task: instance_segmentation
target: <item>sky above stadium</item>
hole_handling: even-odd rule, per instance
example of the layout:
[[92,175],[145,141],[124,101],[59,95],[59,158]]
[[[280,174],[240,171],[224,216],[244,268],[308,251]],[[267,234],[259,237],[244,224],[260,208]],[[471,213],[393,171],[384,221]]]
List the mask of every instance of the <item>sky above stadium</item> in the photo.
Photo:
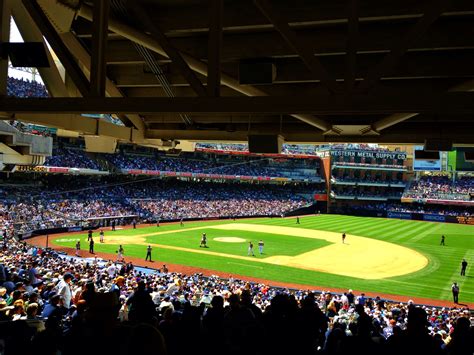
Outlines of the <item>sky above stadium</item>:
[[[11,18],[10,29],[10,42],[24,42],[22,37],[13,18]],[[32,74],[24,71],[12,68],[9,68],[8,75],[15,78],[20,79],[25,79],[32,80],[33,76]],[[42,79],[38,73],[36,76],[35,74],[35,81],[42,83],[43,83]]]

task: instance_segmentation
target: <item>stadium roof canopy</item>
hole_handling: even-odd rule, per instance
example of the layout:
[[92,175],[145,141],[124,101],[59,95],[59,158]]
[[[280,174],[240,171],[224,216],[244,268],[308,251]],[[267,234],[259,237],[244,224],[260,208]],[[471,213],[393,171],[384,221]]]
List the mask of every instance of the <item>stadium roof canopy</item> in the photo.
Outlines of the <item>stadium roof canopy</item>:
[[[333,0],[329,1],[299,0],[122,0],[96,1],[65,0],[3,0],[3,19],[10,11],[26,41],[38,41],[45,37],[66,70],[65,84],[56,67],[39,69],[53,99],[25,99],[0,98],[0,108],[7,116],[88,134],[97,134],[140,143],[157,139],[246,141],[248,134],[280,134],[289,142],[351,142],[422,143],[426,138],[451,140],[456,144],[473,144],[474,138],[474,0]],[[125,128],[77,115],[85,113],[115,113],[125,124]]]

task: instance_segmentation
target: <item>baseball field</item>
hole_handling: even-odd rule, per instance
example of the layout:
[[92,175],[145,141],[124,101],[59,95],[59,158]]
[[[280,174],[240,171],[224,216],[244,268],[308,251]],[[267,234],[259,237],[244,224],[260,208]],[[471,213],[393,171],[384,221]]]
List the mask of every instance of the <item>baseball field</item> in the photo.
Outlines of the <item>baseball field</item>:
[[[185,222],[182,227],[179,223],[133,229],[105,230],[105,243],[99,243],[98,231],[94,232],[95,251],[110,254],[110,258],[114,260],[119,244],[123,245],[125,258],[130,257],[145,258],[147,245],[153,246],[152,258],[164,263],[184,265],[214,270],[221,276],[236,275],[296,284],[332,288],[353,289],[437,300],[451,300],[451,284],[456,281],[460,287],[460,303],[474,303],[474,226],[428,222],[334,215],[300,217],[300,224],[296,224],[296,218],[275,218],[209,221],[205,222]],[[57,236],[51,242],[57,246],[73,248],[79,239],[83,250],[88,250],[87,233]],[[464,258],[469,262],[465,276],[460,276],[461,262]],[[207,248],[199,247],[202,233],[207,235]],[[248,255],[249,240],[253,243],[255,256]],[[263,254],[259,252],[258,243],[261,239],[264,243]],[[445,235],[445,246],[440,245],[441,235]],[[343,244],[342,233],[347,234]]]

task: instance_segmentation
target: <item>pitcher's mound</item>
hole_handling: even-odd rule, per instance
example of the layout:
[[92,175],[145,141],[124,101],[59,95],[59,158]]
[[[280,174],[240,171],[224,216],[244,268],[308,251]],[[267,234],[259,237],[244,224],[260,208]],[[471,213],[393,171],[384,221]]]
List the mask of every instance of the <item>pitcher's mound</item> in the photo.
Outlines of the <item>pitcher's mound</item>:
[[234,237],[216,237],[218,238],[213,238],[214,241],[217,241],[231,243],[241,243],[246,242],[246,240],[242,238]]

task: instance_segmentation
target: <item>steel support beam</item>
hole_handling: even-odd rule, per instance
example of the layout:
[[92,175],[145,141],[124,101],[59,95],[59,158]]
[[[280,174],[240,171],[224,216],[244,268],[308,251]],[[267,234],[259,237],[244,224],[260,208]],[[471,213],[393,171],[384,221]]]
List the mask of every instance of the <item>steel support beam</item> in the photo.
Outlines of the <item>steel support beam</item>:
[[352,96],[349,101],[346,97],[329,95],[317,97],[309,96],[241,97],[182,97],[168,98],[146,97],[124,98],[60,98],[42,99],[0,98],[0,106],[4,111],[26,113],[40,112],[49,113],[138,113],[146,114],[161,113],[182,113],[191,114],[195,113],[212,114],[237,113],[246,114],[310,114],[329,115],[401,113],[426,113],[460,115],[465,114],[469,115],[474,113],[474,93],[456,92],[439,95],[420,95],[416,97],[412,95],[369,96],[365,95]]
[[176,64],[183,76],[199,97],[200,96],[206,96],[206,90],[204,86],[193,71],[189,67],[180,52],[175,49],[163,32],[150,18],[148,14],[139,3],[133,3],[130,9],[137,19],[142,23],[145,30],[149,31],[152,37],[156,39],[172,62]]
[[[161,55],[168,57],[159,42],[144,33],[137,30],[109,16],[109,30],[116,33]],[[267,93],[251,85],[242,85],[234,78],[223,73],[221,75],[221,84],[225,85],[247,96],[267,96]],[[182,56],[192,70],[203,75],[207,75],[207,65],[195,58],[186,54],[182,53]],[[325,131],[330,127],[329,123],[323,119],[307,115],[303,116],[299,115],[294,117],[300,119],[304,118],[304,122]],[[91,8],[85,4],[80,7],[79,15],[91,21],[93,17]]]
[[69,96],[65,83],[62,78],[57,67],[45,42],[42,34],[24,7],[21,1],[12,1],[12,14],[19,31],[24,41],[31,42],[43,42],[50,65],[50,68],[38,68],[38,70],[50,95],[54,97],[65,97]]
[[209,0],[209,27],[208,50],[208,64],[207,87],[208,95],[217,97],[220,96],[221,68],[222,44],[222,27],[223,5],[223,0]]
[[255,4],[266,18],[272,23],[275,28],[282,36],[286,42],[301,58],[305,64],[315,76],[320,77],[322,84],[326,86],[330,93],[335,93],[339,91],[337,84],[334,78],[332,78],[320,62],[318,58],[315,57],[313,49],[309,47],[309,44],[302,42],[290,27],[287,20],[284,19],[282,15],[275,11],[271,5],[267,0],[254,0]]
[[74,58],[61,40],[58,34],[39,5],[35,0],[23,0],[22,3],[35,23],[51,46],[73,81],[82,96],[87,96],[89,93],[89,83],[88,81],[80,69]]
[[106,57],[107,47],[108,21],[110,5],[110,0],[96,0],[94,3],[92,29],[92,49],[91,62],[90,85],[90,95],[93,96],[105,97],[106,87]]
[[[79,62],[86,77],[90,77],[91,65],[91,58],[90,56],[78,40],[71,32],[61,34],[61,39],[67,46],[71,52]],[[123,95],[113,82],[106,77],[106,83],[105,92],[107,96],[114,97],[123,97]],[[135,114],[131,114],[126,116],[126,117],[130,122],[138,131],[143,133],[145,126],[140,116]],[[122,115],[121,119],[124,117]]]
[[[10,34],[10,21],[11,15],[10,0],[0,0],[0,42],[5,43],[9,42]],[[0,96],[7,96],[8,67],[8,56],[4,53],[0,53]]]
[[[474,129],[474,124],[445,127],[441,126],[431,126],[422,130],[410,129],[391,130],[379,135],[350,135],[330,136],[326,135],[322,132],[313,130],[304,130],[296,131],[286,130],[280,131],[278,126],[270,129],[266,126],[256,127],[249,132],[255,134],[263,133],[268,134],[282,134],[285,138],[285,142],[289,144],[298,143],[318,143],[322,144],[333,143],[372,143],[395,144],[423,144],[426,138],[439,138],[439,132],[443,129],[443,134],[452,138],[455,144],[464,145],[470,145],[474,144],[474,137],[471,133]],[[146,139],[152,139],[157,138],[166,140],[170,139],[203,141],[208,140],[223,141],[241,141],[246,142],[249,133],[248,129],[237,130],[234,132],[229,132],[222,130],[185,130],[162,128],[158,127],[157,129],[148,129]]]
[[402,56],[408,51],[419,38],[423,36],[431,25],[448,7],[450,0],[436,0],[433,5],[430,3],[422,18],[404,35],[399,37],[394,46],[381,62],[370,71],[364,81],[360,84],[358,89],[362,92],[367,92],[374,88],[382,76],[390,74],[393,69],[397,64]]

